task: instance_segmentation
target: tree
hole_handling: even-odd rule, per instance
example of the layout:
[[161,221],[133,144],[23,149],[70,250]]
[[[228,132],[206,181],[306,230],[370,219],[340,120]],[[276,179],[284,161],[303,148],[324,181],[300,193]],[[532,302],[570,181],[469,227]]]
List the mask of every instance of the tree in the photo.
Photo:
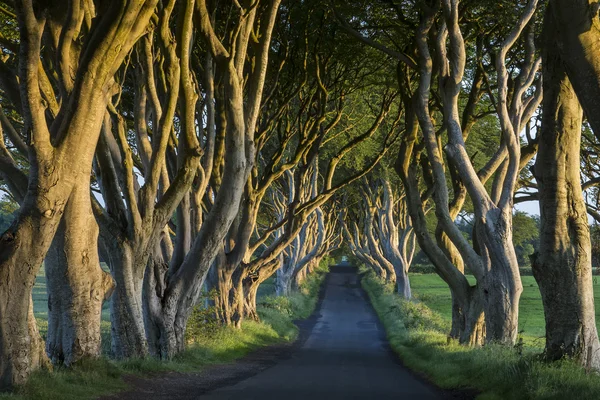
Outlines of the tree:
[[521,211],[516,211],[513,215],[513,242],[517,256],[519,265],[520,267],[530,266],[530,258],[537,249],[539,245],[539,217],[530,215]]
[[[30,164],[27,189],[17,218],[0,240],[0,386],[4,388],[24,382],[32,371],[41,365],[45,357],[32,313],[31,294],[32,285],[70,200],[80,195],[89,196],[89,182],[93,154],[107,103],[115,83],[114,76],[137,39],[142,35],[153,12],[156,1],[115,2],[108,8],[91,8],[84,2],[72,2],[69,15],[63,15],[64,8],[59,4],[39,3],[25,0],[15,2],[20,34],[19,59],[20,96]],[[58,37],[58,62],[56,74],[59,83],[56,95],[48,84],[48,74],[40,64],[44,41]],[[42,35],[47,30],[54,31],[54,35]],[[61,98],[60,106],[55,107],[57,96]],[[48,18],[52,15],[64,16],[64,18]],[[86,39],[79,45],[79,35]],[[98,23],[90,24],[93,16]]]
[[[96,217],[100,223],[101,248],[116,283],[116,289],[111,302],[111,331],[113,356],[120,358],[145,356],[148,352],[143,305],[143,285],[145,273],[155,274],[167,268],[173,251],[171,239],[165,228],[176,208],[189,190],[197,173],[206,173],[198,161],[203,150],[198,141],[195,115],[199,96],[191,70],[192,62],[190,55],[192,48],[194,3],[179,2],[171,1],[158,11],[156,32],[149,32],[135,45],[135,53],[130,61],[133,67],[124,80],[122,94],[110,103],[103,121],[103,129],[96,153],[94,168],[105,207],[94,201]],[[144,182],[139,184],[136,174],[139,170]],[[174,12],[178,14],[177,23],[172,22]]]
[[[583,112],[568,73],[571,63],[565,60],[564,48],[557,49],[554,43],[563,41],[554,12],[561,2],[550,3],[546,15],[544,29],[543,77],[545,94],[544,101],[540,147],[535,166],[535,174],[538,185],[541,216],[540,220],[541,230],[539,251],[532,263],[534,275],[540,289],[544,306],[546,326],[545,357],[552,361],[561,359],[567,356],[576,358],[580,364],[596,369],[600,368],[600,345],[595,321],[594,300],[592,281],[592,255],[586,206],[582,193],[580,170],[580,154]],[[577,68],[585,69],[584,65]]]
[[[390,182],[384,178],[379,179],[372,179],[372,184],[364,183],[362,190],[363,206],[359,208],[360,213],[351,217],[347,214],[343,220],[343,230],[346,238],[349,242],[352,253],[358,258],[374,269],[375,273],[388,282],[396,285],[398,294],[409,300],[411,296],[411,292],[408,273],[415,251],[415,240],[414,233],[406,207],[406,199],[404,194],[394,195]],[[356,220],[361,221],[362,230]]]
[[[208,271],[220,248],[237,214],[245,185],[252,167],[255,153],[254,136],[262,98],[272,32],[279,7],[279,0],[274,0],[253,4],[249,2],[237,3],[235,24],[239,29],[222,41],[217,35],[206,1],[200,0],[197,5],[201,36],[208,47],[222,76],[225,102],[223,107],[227,118],[224,146],[224,155],[222,177],[214,203],[183,262],[179,265],[155,270],[146,276],[145,291],[146,327],[152,353],[163,359],[168,359],[185,349],[185,330],[188,318],[196,302]],[[256,29],[260,32],[255,54],[253,71],[246,85],[244,70],[246,65],[251,36]],[[229,14],[222,17],[229,20]]]
[[[341,20],[351,34],[365,43],[386,53],[398,63],[397,73],[406,112],[406,132],[398,158],[397,168],[406,190],[411,218],[421,248],[426,252],[453,293],[453,335],[459,336],[464,343],[479,343],[482,339],[482,308],[486,308],[486,341],[515,342],[519,295],[521,289],[518,266],[510,238],[512,226],[512,200],[519,172],[531,158],[535,151],[521,151],[518,135],[541,101],[541,90],[532,91],[541,81],[536,79],[539,66],[533,45],[533,28],[524,29],[536,9],[536,2],[529,2],[520,21],[507,32],[497,50],[489,49],[495,62],[497,95],[493,95],[493,86],[484,66],[477,79],[473,79],[470,94],[461,120],[459,116],[459,98],[465,77],[468,54],[475,55],[475,67],[483,65],[482,50],[468,53],[459,20],[469,20],[468,12],[459,12],[458,2],[420,4],[418,22],[406,16],[406,9],[391,6],[391,15],[398,16],[392,25],[401,36],[411,31],[415,33],[416,49],[409,43],[399,52],[394,41],[387,45],[362,34]],[[483,82],[487,83],[487,91],[500,121],[501,145],[498,150],[479,171],[475,170],[465,147],[465,141],[476,118],[475,109]],[[475,247],[468,243],[454,222],[468,193],[477,219]],[[422,199],[430,196],[434,199],[438,227],[435,243],[427,232]],[[525,39],[519,68],[508,74],[507,55],[523,32]],[[449,137],[444,148],[453,182],[453,200],[446,180],[444,155],[440,143],[443,132]],[[478,287],[470,287],[462,272],[464,262],[478,279]],[[422,195],[420,191],[416,167],[422,164],[423,183],[429,188]],[[444,124],[436,126],[435,112],[439,100]],[[486,190],[485,183],[494,176],[491,193]],[[440,5],[443,12],[443,21],[436,25]],[[423,142],[417,142],[419,128],[423,134]],[[464,23],[467,29],[478,26]],[[416,76],[418,87],[411,83]],[[371,23],[367,32],[375,29]],[[484,44],[484,32],[479,37]],[[436,88],[434,78],[439,76]],[[509,82],[511,87],[510,97],[508,93]]]

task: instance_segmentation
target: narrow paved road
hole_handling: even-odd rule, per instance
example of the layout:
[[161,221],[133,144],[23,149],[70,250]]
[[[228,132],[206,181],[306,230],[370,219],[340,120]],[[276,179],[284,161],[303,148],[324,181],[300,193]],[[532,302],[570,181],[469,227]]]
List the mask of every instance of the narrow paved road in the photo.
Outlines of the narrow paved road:
[[269,399],[291,400],[350,399],[436,399],[441,398],[435,390],[416,378],[396,361],[385,340],[385,335],[377,322],[377,317],[360,290],[357,273],[340,271],[340,266],[328,278],[318,320],[306,341],[291,357],[256,375],[231,386],[221,388],[203,395],[200,399],[264,400]]

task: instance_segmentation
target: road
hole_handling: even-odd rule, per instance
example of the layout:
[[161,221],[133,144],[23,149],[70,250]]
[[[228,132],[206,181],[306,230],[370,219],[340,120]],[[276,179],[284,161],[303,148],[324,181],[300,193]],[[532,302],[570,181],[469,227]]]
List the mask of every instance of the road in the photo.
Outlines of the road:
[[230,386],[222,387],[199,397],[204,400],[247,399],[265,400],[270,399],[292,400],[349,399],[438,399],[443,398],[436,389],[418,379],[399,364],[387,344],[384,333],[371,306],[365,298],[360,287],[357,274],[351,270],[336,267],[327,280],[319,317],[305,342],[287,359],[249,378]]

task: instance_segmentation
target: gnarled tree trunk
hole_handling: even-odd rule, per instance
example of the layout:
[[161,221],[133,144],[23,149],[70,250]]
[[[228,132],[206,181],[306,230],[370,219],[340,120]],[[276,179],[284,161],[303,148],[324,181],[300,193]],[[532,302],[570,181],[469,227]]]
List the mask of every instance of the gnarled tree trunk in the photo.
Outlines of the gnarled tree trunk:
[[99,357],[101,350],[101,335],[100,326],[103,301],[110,296],[114,287],[113,279],[101,269],[98,256],[98,227],[92,213],[88,180],[76,183],[73,193],[66,206],[64,215],[45,261],[46,279],[48,295],[48,332],[46,342],[47,353],[54,364],[63,363],[68,366],[85,357]]
[[486,343],[498,343],[512,345],[516,343],[518,332],[518,322],[519,300],[523,289],[516,255],[512,241],[512,209],[503,209],[493,208],[487,212],[487,219],[475,224],[478,231],[476,238],[479,243],[480,249],[484,254],[484,260],[490,264],[487,272],[478,284],[483,292],[486,328]]
[[148,257],[140,257],[134,253],[134,247],[126,239],[116,240],[113,237],[111,243],[106,238],[103,242],[108,259],[107,261],[116,284],[115,290],[111,298],[111,349],[113,356],[117,358],[144,357],[148,352],[143,319],[142,300],[143,277]]
[[[29,156],[30,162],[28,190],[16,221],[0,238],[0,389],[23,383],[41,363],[40,357],[31,351],[30,345],[39,339],[29,334],[29,326],[33,321],[29,317],[31,290],[37,273],[46,255],[74,186],[78,182],[87,182],[90,175],[93,155],[116,72],[133,44],[145,29],[156,4],[155,0],[119,2],[102,11],[86,39],[81,42],[83,47],[76,66],[70,58],[59,57],[61,67],[68,63],[61,77],[66,77],[60,83],[64,90],[61,107],[51,130],[46,119],[46,106],[39,89],[45,74],[39,69],[46,19],[39,17],[50,13],[48,7],[57,5],[48,3],[36,4],[35,11],[30,2],[16,1],[20,35],[19,64],[23,118],[29,128]],[[60,45],[71,46],[70,37],[61,33]],[[77,29],[77,20],[68,24],[71,30]],[[73,10],[72,18],[83,21],[83,13],[79,19]]]
[[546,326],[546,337],[545,356],[550,360],[559,360],[566,356],[576,358],[580,364],[600,369],[600,345],[596,326],[591,265],[591,243],[586,209],[580,179],[580,147],[583,112],[565,70],[563,61],[555,46],[557,32],[552,15],[546,17],[544,29],[545,41],[543,71],[544,87],[543,115],[539,149],[535,167],[535,174],[538,184],[541,220],[539,249],[531,265],[542,296]]
[[254,274],[247,274],[243,280],[243,298],[244,316],[253,320],[258,321],[259,317],[257,310],[257,292],[260,285],[266,280],[273,275],[280,266],[278,261],[275,261],[261,268]]

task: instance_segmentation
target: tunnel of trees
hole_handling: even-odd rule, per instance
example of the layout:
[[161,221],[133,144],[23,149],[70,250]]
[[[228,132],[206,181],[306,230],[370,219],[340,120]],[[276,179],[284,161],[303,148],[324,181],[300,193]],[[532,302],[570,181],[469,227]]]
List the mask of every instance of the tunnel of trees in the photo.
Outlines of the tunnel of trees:
[[[280,296],[298,287],[326,255],[343,254],[368,267],[406,299],[412,298],[408,272],[412,264],[430,264],[452,293],[452,337],[469,347],[493,343],[512,347],[517,342],[521,273],[530,268],[540,287],[546,324],[545,358],[549,361],[570,357],[600,370],[600,352],[592,287],[592,268],[599,264],[600,180],[600,25],[597,2],[578,0],[359,0],[355,1],[281,0],[0,0],[0,227],[0,389],[26,382],[32,371],[52,364],[75,365],[82,359],[101,355],[100,309],[110,301],[112,358],[151,357],[169,360],[186,349],[185,328],[204,291],[212,291],[219,321],[239,328],[243,319],[257,319],[257,287],[274,275]],[[46,274],[48,295],[48,333],[43,341],[33,316],[32,287],[41,268]],[[539,202],[540,217],[514,210],[516,203]]]

